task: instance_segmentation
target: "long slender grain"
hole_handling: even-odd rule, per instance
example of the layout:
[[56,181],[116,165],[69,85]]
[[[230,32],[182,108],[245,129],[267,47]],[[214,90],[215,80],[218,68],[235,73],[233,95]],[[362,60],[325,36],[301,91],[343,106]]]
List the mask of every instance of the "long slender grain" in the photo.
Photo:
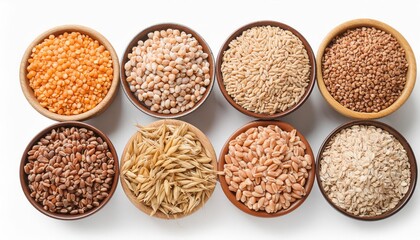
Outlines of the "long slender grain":
[[152,208],[151,216],[158,211],[168,216],[170,215],[187,214],[193,211],[197,207],[202,205],[208,198],[214,189],[216,181],[216,172],[211,163],[212,159],[195,134],[191,132],[186,124],[178,126],[167,124],[163,124],[158,127],[139,127],[138,131],[129,146],[126,152],[126,156],[121,171],[124,181],[137,199],[138,202],[146,205]]

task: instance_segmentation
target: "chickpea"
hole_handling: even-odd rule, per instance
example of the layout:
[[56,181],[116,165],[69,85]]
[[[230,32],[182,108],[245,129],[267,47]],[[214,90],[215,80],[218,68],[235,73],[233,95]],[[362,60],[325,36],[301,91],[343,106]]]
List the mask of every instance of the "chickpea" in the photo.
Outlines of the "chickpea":
[[[176,114],[187,110],[193,107],[203,96],[206,92],[211,81],[209,71],[210,66],[208,54],[203,52],[202,47],[199,43],[192,35],[177,29],[168,29],[165,30],[150,32],[147,40],[138,42],[138,46],[133,47],[132,52],[127,55],[129,60],[124,66],[126,72],[127,80],[130,85],[130,89],[136,96],[139,100],[149,107],[151,111],[166,114]],[[142,90],[143,94],[139,95],[138,89]],[[129,78],[136,79],[136,81],[128,81]]]

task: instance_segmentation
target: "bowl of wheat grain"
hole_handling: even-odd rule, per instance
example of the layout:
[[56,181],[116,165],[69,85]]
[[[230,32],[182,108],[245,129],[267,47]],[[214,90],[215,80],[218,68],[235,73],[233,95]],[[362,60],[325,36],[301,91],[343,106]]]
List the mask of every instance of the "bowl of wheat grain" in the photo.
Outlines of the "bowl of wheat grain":
[[226,100],[237,110],[251,117],[267,120],[285,116],[298,109],[309,97],[314,85],[316,73],[315,57],[311,47],[302,34],[293,28],[283,23],[272,21],[258,21],[243,26],[230,35],[221,48],[216,63],[216,74],[219,87]]

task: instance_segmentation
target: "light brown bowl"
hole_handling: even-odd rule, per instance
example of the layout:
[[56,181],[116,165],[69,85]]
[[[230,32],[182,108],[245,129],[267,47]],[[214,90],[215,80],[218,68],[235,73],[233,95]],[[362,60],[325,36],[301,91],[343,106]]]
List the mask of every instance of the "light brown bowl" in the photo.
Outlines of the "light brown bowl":
[[[287,115],[298,109],[309,97],[312,91],[315,82],[316,72],[316,63],[314,54],[310,45],[304,37],[298,31],[291,27],[285,24],[279,22],[271,21],[258,21],[243,26],[230,35],[221,48],[218,55],[216,63],[216,71],[218,84],[221,91],[226,100],[236,109],[242,113],[255,118],[266,120],[282,117]],[[274,114],[265,114],[253,112],[246,109],[240,105],[236,103],[233,99],[228,93],[225,87],[222,73],[221,68],[223,61],[223,56],[225,51],[229,49],[230,42],[238,37],[245,31],[251,28],[259,26],[271,26],[278,27],[282,29],[287,30],[291,32],[301,40],[307,52],[309,58],[310,70],[309,83],[306,89],[304,94],[297,104],[289,108],[285,111],[277,112]]]
[[[210,141],[204,133],[194,126],[186,122],[179,120],[165,119],[167,120],[159,120],[152,123],[145,127],[157,127],[163,125],[163,124],[179,126],[183,124],[187,125],[190,131],[196,134],[204,149],[206,149],[207,153],[212,160],[212,164],[215,170],[217,169],[217,165],[216,156],[214,149]],[[125,181],[121,171],[120,175],[122,188],[123,188],[124,192],[129,199],[133,205],[146,214],[149,215],[152,213],[153,209],[150,207],[138,201],[136,197],[129,188]],[[157,211],[153,216],[158,218],[165,219],[178,219],[190,215],[195,212],[203,206],[208,200],[210,196],[204,200],[203,204],[199,205],[193,209],[190,213],[186,214],[178,214],[166,216],[163,212]],[[135,133],[128,142],[125,147],[122,155],[120,164],[120,168],[122,168],[126,160],[127,150],[134,140],[137,134]]]
[[[103,132],[96,128],[88,124],[82,122],[74,121],[63,122],[54,124],[46,128],[38,133],[29,143],[25,149],[22,156],[20,166],[19,172],[20,182],[22,189],[26,197],[31,204],[39,211],[45,215],[49,217],[61,220],[75,220],[87,217],[97,212],[105,206],[109,201],[113,195],[116,189],[118,182],[118,174],[119,170],[118,161],[118,156],[116,151],[110,139]],[[42,205],[34,200],[30,195],[30,190],[28,184],[28,176],[24,171],[24,167],[28,161],[28,151],[42,138],[48,133],[55,129],[59,128],[61,127],[70,127],[85,128],[93,131],[96,135],[100,137],[107,143],[114,160],[114,169],[115,173],[109,193],[107,197],[100,202],[99,206],[93,208],[89,210],[82,214],[77,214],[73,215],[69,214],[55,213],[45,210]]]
[[[313,161],[312,168],[308,171],[309,175],[305,185],[306,195],[300,199],[292,203],[288,209],[279,211],[274,213],[268,213],[264,211],[256,211],[249,209],[246,205],[241,202],[236,200],[236,195],[228,189],[228,185],[225,179],[224,175],[219,175],[219,181],[221,185],[223,191],[232,204],[241,210],[246,213],[254,216],[268,218],[281,216],[289,213],[293,211],[299,207],[306,199],[309,195],[312,189],[315,177],[315,163]],[[229,142],[234,139],[242,133],[246,131],[251,128],[261,126],[275,125],[279,127],[283,130],[290,132],[295,128],[289,124],[284,122],[272,120],[273,121],[254,121],[247,124],[243,126],[233,133],[226,142],[223,147],[221,151],[219,156],[218,167],[218,172],[223,172],[225,163],[225,156],[229,150]],[[311,147],[309,143],[303,135],[299,131],[295,134],[300,137],[301,141],[307,146],[306,153],[310,155],[315,162],[315,160],[314,155],[312,151]]]
[[[121,69],[120,73],[122,86],[125,94],[134,106],[145,113],[153,117],[166,119],[171,118],[178,118],[186,115],[192,112],[201,106],[205,101],[210,94],[212,90],[214,83],[215,70],[214,67],[214,59],[213,54],[209,46],[203,38],[198,33],[191,29],[183,25],[172,23],[164,23],[160,24],[154,25],[143,30],[134,37],[128,45],[125,51],[121,61]],[[130,84],[126,81],[127,78],[125,74],[125,63],[129,61],[128,54],[132,52],[133,47],[137,46],[139,40],[146,41],[148,38],[148,33],[156,31],[166,30],[168,29],[177,29],[193,36],[199,43],[203,48],[203,52],[208,53],[208,59],[210,66],[210,83],[207,88],[201,99],[191,108],[185,111],[174,114],[165,114],[152,111],[144,103],[138,99],[130,89]]]
[[[376,121],[368,120],[359,120],[346,123],[338,127],[330,133],[321,146],[317,156],[316,171],[316,175],[318,186],[322,194],[329,204],[333,207],[338,211],[345,215],[355,219],[369,221],[380,220],[391,216],[401,210],[407,203],[410,199],[415,190],[417,179],[417,166],[415,156],[409,144],[405,138],[396,130],[387,124]],[[327,194],[322,186],[322,182],[320,178],[320,171],[322,155],[326,148],[328,144],[334,136],[342,130],[350,127],[355,125],[359,125],[374,126],[382,129],[388,132],[396,138],[402,145],[406,151],[409,159],[411,175],[410,182],[410,186],[408,191],[405,195],[396,206],[396,207],[380,215],[376,216],[360,216],[352,214],[334,204]]]
[[[114,49],[107,39],[98,32],[92,29],[78,25],[63,25],[51,29],[38,36],[27,48],[22,58],[20,66],[20,82],[22,90],[26,98],[33,108],[43,115],[51,119],[58,121],[79,121],[88,119],[101,113],[111,104],[117,92],[119,81],[119,64],[118,57]],[[50,111],[40,105],[31,88],[28,81],[27,76],[28,58],[29,60],[33,48],[51,35],[57,36],[67,32],[73,32],[75,31],[90,36],[92,39],[97,40],[110,52],[113,65],[113,78],[112,83],[108,92],[104,99],[96,106],[87,112],[75,115],[61,115]]]
[[[355,119],[375,119],[384,117],[394,112],[404,104],[410,95],[414,87],[416,80],[416,62],[414,54],[409,44],[403,36],[396,30],[387,24],[371,19],[356,19],[341,24],[329,32],[322,42],[318,50],[317,57],[317,84],[322,95],[331,107],[343,115]],[[405,51],[408,64],[408,69],[405,87],[401,95],[391,106],[376,113],[369,113],[353,111],[345,107],[333,98],[327,89],[324,82],[322,72],[322,61],[325,49],[333,39],[346,31],[350,29],[358,28],[359,27],[373,27],[384,31],[391,34],[399,43]]]

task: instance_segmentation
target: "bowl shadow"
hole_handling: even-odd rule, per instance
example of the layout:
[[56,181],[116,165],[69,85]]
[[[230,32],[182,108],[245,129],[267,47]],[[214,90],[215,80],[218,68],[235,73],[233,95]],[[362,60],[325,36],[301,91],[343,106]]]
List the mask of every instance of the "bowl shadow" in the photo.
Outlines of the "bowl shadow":
[[317,115],[313,100],[310,97],[303,105],[294,112],[278,120],[286,122],[293,126],[298,130],[306,135],[309,135],[314,129],[317,124]]
[[185,116],[178,119],[184,121],[185,121],[195,126],[205,133],[211,132],[217,120],[217,116],[218,108],[221,108],[223,104],[219,102],[215,95],[214,88],[204,103],[198,108],[194,111]]
[[118,127],[120,124],[121,119],[122,121],[123,101],[123,96],[124,98],[121,88],[119,88],[113,101],[109,107],[102,113],[86,121],[87,123],[92,125],[98,128],[103,131],[108,135],[111,135],[118,131]]

